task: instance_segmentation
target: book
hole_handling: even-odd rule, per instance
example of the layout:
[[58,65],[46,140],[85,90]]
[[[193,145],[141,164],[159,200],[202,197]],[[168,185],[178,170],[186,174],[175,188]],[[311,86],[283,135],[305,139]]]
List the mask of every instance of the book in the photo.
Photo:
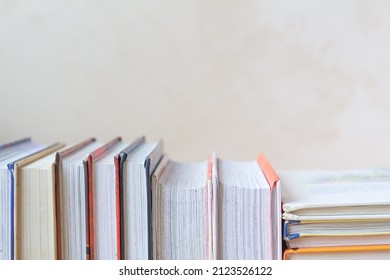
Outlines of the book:
[[55,152],[63,147],[63,144],[54,144],[37,153],[19,160],[14,163],[14,228],[14,245],[15,259],[56,259],[56,237],[55,204],[55,193],[54,189],[55,175],[54,168]]
[[89,259],[89,240],[88,219],[87,215],[88,211],[88,195],[83,162],[86,159],[87,155],[101,146],[93,137],[80,143],[63,150],[56,153],[55,160],[55,185],[56,207],[57,254],[57,259],[74,260],[82,260]]
[[163,153],[163,145],[162,141],[156,142],[146,142],[145,137],[138,138],[130,145],[118,154],[115,158],[116,187],[117,201],[117,243],[118,259],[152,259],[152,254],[151,193],[151,176],[162,157]]
[[319,247],[307,248],[287,249],[284,251],[283,258],[285,260],[390,260],[390,244],[385,245],[376,245],[354,246],[341,246],[325,247],[317,248]]
[[208,212],[212,199],[210,195],[211,191],[210,189],[209,165],[207,161],[192,163],[181,163],[170,160],[165,154],[154,172],[152,178],[152,214],[153,244],[153,259],[157,260],[168,259],[211,259],[210,248],[212,248],[211,231],[209,219],[210,215]]
[[110,260],[118,259],[119,252],[117,247],[118,241],[117,242],[118,235],[117,231],[118,227],[117,222],[116,202],[117,196],[116,192],[115,163],[114,157],[129,145],[123,143],[121,138],[117,137],[90,153],[84,161],[85,177],[88,187],[88,221],[89,231],[90,259],[105,260]]
[[290,220],[327,220],[337,214],[338,219],[364,218],[368,215],[386,215],[390,216],[390,168],[379,168],[377,169],[331,170],[303,170],[279,172],[283,185],[283,218]]
[[218,159],[217,163],[218,177],[218,248],[218,259],[262,259],[266,260],[281,259],[282,248],[281,235],[281,194],[279,178],[263,154],[254,161],[242,162],[230,161]]
[[[377,168],[377,169],[333,170],[307,170],[279,172],[283,185],[282,195],[284,227],[284,239],[288,248],[293,249],[314,249],[318,252],[332,248],[339,247],[347,251],[349,247],[362,246],[378,246],[389,244],[390,240],[390,168]],[[372,256],[373,254],[367,250],[361,251],[361,255],[367,254]],[[358,247],[362,248],[377,248],[375,247]],[[303,257],[308,255],[304,253]]]
[[347,220],[343,219],[311,221],[304,220],[300,221],[294,221],[290,220],[284,222],[284,238],[289,248],[319,247],[328,246],[345,246],[368,245],[390,244],[390,219],[384,219],[376,218],[374,219],[355,219]]
[[19,160],[44,148],[44,146],[33,142],[30,138],[25,138],[0,145],[0,260],[9,260],[14,258],[13,244],[14,242],[14,223],[13,219],[14,215],[13,200],[14,196],[13,191],[13,178],[11,172],[13,169],[13,162]]

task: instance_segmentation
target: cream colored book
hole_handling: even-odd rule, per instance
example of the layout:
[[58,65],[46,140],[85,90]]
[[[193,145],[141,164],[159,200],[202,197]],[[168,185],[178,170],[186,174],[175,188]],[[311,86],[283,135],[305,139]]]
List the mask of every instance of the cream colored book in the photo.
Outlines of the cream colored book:
[[64,146],[61,144],[57,144],[51,146],[44,150],[15,163],[14,168],[15,188],[14,186],[15,228],[14,247],[15,255],[15,259],[56,259],[56,230],[55,207],[55,193],[54,189],[55,175],[54,167],[55,157],[55,152]]

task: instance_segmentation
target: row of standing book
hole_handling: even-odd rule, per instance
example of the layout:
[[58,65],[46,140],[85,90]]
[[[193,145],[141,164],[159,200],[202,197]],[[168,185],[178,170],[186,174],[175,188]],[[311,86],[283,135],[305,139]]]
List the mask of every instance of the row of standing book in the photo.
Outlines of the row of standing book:
[[148,142],[143,136],[128,144],[118,137],[106,143],[101,143],[92,138],[70,146],[59,143],[48,145],[37,144],[28,138],[0,145],[0,259],[74,259],[78,260],[101,259],[240,259],[288,260],[301,259],[390,259],[390,168],[357,170],[300,170],[276,172],[263,154],[252,161],[244,162],[222,160],[213,153],[202,162],[182,163],[171,160],[165,152],[162,141]]
[[181,163],[170,160],[163,150],[163,141],[149,142],[143,137],[127,144],[118,137],[106,143],[100,143],[93,138],[68,147],[60,143],[46,146],[34,143],[28,138],[3,145],[0,150],[0,194],[1,204],[0,259],[225,259],[281,259],[280,189],[276,174],[263,155],[251,162],[241,163],[217,159],[214,153],[202,162]]

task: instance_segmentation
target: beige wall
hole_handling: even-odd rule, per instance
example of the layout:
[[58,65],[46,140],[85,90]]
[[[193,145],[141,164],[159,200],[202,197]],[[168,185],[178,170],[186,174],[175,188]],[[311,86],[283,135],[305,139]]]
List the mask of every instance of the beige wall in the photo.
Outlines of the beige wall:
[[174,159],[182,161],[202,160],[214,149],[224,159],[253,160],[258,152],[264,152],[276,169],[390,166],[390,1],[115,1],[40,1],[0,0],[0,143],[29,135],[38,142],[49,143],[60,140],[72,144],[94,135],[103,142],[119,134],[128,142],[143,134],[151,140],[164,139],[167,153]]

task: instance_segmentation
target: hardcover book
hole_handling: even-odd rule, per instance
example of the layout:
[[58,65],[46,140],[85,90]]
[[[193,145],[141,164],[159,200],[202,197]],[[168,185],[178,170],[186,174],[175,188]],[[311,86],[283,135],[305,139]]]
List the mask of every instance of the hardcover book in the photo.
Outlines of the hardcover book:
[[56,232],[55,209],[55,194],[54,187],[55,177],[54,168],[55,152],[63,147],[63,144],[54,144],[34,154],[17,161],[13,164],[14,186],[14,245],[15,259],[56,259]]
[[144,136],[135,141],[115,157],[116,182],[117,194],[117,232],[120,235],[117,237],[119,254],[118,259],[152,259],[152,221],[151,213],[152,209],[151,198],[151,176],[160,161],[163,154],[163,145],[162,141],[156,142],[146,142]]
[[14,194],[13,167],[13,163],[44,148],[45,146],[32,142],[30,138],[25,138],[16,141],[0,145],[0,260],[5,260],[14,259]]
[[117,222],[116,201],[115,168],[114,157],[128,145],[122,142],[119,136],[89,154],[84,162],[85,176],[88,187],[88,223],[90,251],[90,259],[101,259],[105,260],[112,259],[118,259],[119,252],[117,246],[118,230]]
[[90,249],[89,244],[88,217],[87,218],[88,208],[88,194],[83,163],[87,155],[102,145],[91,138],[57,153],[55,159],[55,179],[56,214],[57,246],[57,259],[70,259],[74,260],[79,259],[89,259],[89,253]]

